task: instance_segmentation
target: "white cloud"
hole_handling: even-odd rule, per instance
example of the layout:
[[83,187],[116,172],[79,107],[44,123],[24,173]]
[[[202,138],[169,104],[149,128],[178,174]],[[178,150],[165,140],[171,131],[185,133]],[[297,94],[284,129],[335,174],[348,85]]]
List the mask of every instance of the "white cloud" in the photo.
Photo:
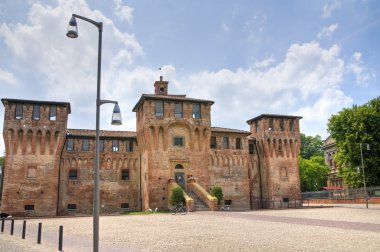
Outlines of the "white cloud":
[[[186,92],[188,96],[214,100],[215,103],[212,108],[213,124],[226,127],[248,128],[248,126],[241,122],[241,118],[249,119],[262,113],[291,114],[295,112],[302,112],[307,110],[298,110],[299,107],[313,99],[326,96],[326,90],[343,93],[339,90],[343,79],[344,69],[344,62],[339,56],[340,50],[339,46],[334,45],[329,48],[321,48],[317,42],[290,45],[284,61],[275,64],[273,59],[264,60],[264,65],[266,65],[265,61],[271,63],[270,67],[264,68],[257,68],[257,64],[250,68],[233,71],[225,69],[214,72],[204,71],[180,80],[188,88]],[[330,107],[334,111],[341,108],[342,104],[332,103]],[[326,113],[319,125],[319,129],[325,127],[327,115]],[[327,112],[323,109],[320,113]]]
[[323,7],[322,19],[323,18],[327,18],[331,16],[333,11],[334,11],[340,8],[341,6],[341,4],[339,0],[333,0],[329,3],[326,3]]
[[115,5],[115,13],[118,18],[122,21],[126,21],[130,24],[132,24],[133,16],[132,11],[133,13],[133,8],[130,7],[122,4],[122,0],[114,0]]
[[338,25],[336,22],[335,24],[331,24],[331,25],[327,27],[323,27],[321,31],[317,34],[318,38],[325,38],[325,37],[330,39],[332,35],[338,27]]
[[222,30],[226,32],[229,32],[230,31],[230,27],[228,26],[226,26],[228,25],[223,22],[222,25]]
[[376,76],[375,75],[371,70],[366,67],[365,66],[362,60],[362,53],[358,52],[355,52],[352,57],[353,58],[352,63],[347,66],[347,68],[348,72],[353,73],[355,76],[355,82],[360,85],[366,85],[370,79],[374,78]]
[[10,72],[6,70],[0,68],[0,82],[2,82],[9,85],[14,86],[18,85],[18,81],[12,72]]
[[275,64],[275,59],[271,57],[268,57],[263,60],[259,61],[255,61],[253,65],[256,68],[265,68],[271,66],[274,62]]

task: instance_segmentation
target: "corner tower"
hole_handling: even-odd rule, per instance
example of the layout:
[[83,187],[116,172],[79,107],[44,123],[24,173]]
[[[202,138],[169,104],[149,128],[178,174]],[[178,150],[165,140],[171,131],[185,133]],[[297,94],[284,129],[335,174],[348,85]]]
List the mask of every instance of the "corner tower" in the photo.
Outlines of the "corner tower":
[[263,207],[280,207],[273,204],[293,204],[301,199],[300,182],[298,161],[298,157],[300,150],[300,138],[299,121],[302,117],[297,116],[277,115],[263,114],[247,121],[250,126],[251,136],[255,138],[261,166],[261,198]]
[[65,140],[68,115],[70,112],[70,104],[65,102],[34,101],[30,100],[9,99],[3,98],[2,102],[5,108],[3,134],[6,152],[4,171],[4,179],[1,211],[14,215],[22,215],[51,216],[56,215],[57,207],[57,198],[59,166],[59,159]]

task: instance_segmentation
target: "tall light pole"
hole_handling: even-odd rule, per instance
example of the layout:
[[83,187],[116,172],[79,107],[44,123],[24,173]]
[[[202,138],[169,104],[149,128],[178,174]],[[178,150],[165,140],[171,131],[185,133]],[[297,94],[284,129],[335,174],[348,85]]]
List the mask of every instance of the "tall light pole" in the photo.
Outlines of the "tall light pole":
[[370,145],[366,143],[360,143],[360,150],[361,156],[362,170],[364,183],[365,199],[366,204],[366,208],[368,208],[368,198],[366,186],[366,181],[365,177],[364,164],[362,150],[362,146],[363,144],[367,146],[367,150],[370,150]]
[[68,27],[67,32],[67,37],[72,38],[78,38],[78,32],[76,18],[81,19],[90,23],[97,27],[99,32],[98,53],[97,85],[96,112],[96,125],[95,148],[95,156],[94,177],[93,200],[93,251],[98,252],[99,248],[99,206],[100,201],[99,178],[99,132],[100,110],[100,105],[107,103],[114,103],[115,105],[113,112],[111,125],[122,125],[122,120],[119,106],[117,101],[105,100],[100,100],[101,74],[101,63],[102,41],[103,22],[98,22],[76,14],[72,14]]

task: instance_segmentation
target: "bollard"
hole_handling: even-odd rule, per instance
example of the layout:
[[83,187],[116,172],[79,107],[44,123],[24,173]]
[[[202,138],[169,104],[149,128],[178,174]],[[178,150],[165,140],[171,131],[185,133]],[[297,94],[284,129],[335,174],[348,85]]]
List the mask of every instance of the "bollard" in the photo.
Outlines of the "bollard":
[[4,223],[5,219],[4,218],[0,219],[2,220],[1,223],[1,232],[4,232]]
[[63,226],[59,226],[59,241],[58,250],[61,251],[62,251],[63,234]]
[[41,244],[41,235],[42,227],[42,223],[40,223],[42,222],[38,223],[38,230],[37,243],[40,244]]
[[22,239],[25,239],[26,227],[26,220],[24,220],[23,223],[22,235]]
[[14,231],[14,219],[12,218],[11,222],[11,226],[10,235],[13,235]]

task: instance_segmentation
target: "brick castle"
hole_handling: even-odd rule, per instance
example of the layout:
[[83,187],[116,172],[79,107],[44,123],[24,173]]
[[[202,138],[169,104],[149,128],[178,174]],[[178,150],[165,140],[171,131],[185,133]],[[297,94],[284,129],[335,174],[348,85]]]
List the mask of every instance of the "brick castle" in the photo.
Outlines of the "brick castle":
[[[154,94],[143,94],[133,109],[136,114],[136,132],[122,131],[100,131],[100,213],[115,213],[153,209],[168,209],[171,190],[174,186],[181,186],[186,193],[186,203],[190,211],[204,209],[217,210],[219,205],[209,193],[212,186],[217,185],[223,189],[224,204],[231,205],[233,210],[245,210],[278,207],[301,200],[298,158],[300,146],[299,116],[295,116],[263,114],[247,121],[250,127],[250,131],[223,128],[211,126],[211,108],[214,101],[189,98],[184,95],[172,95],[168,93],[168,82],[161,78],[154,83]],[[51,216],[77,214],[91,214],[93,207],[93,177],[95,149],[95,131],[84,129],[67,129],[67,123],[71,108],[68,102],[37,101],[2,98],[5,109],[3,133],[6,151],[3,179],[3,187],[0,210],[15,215]]]

